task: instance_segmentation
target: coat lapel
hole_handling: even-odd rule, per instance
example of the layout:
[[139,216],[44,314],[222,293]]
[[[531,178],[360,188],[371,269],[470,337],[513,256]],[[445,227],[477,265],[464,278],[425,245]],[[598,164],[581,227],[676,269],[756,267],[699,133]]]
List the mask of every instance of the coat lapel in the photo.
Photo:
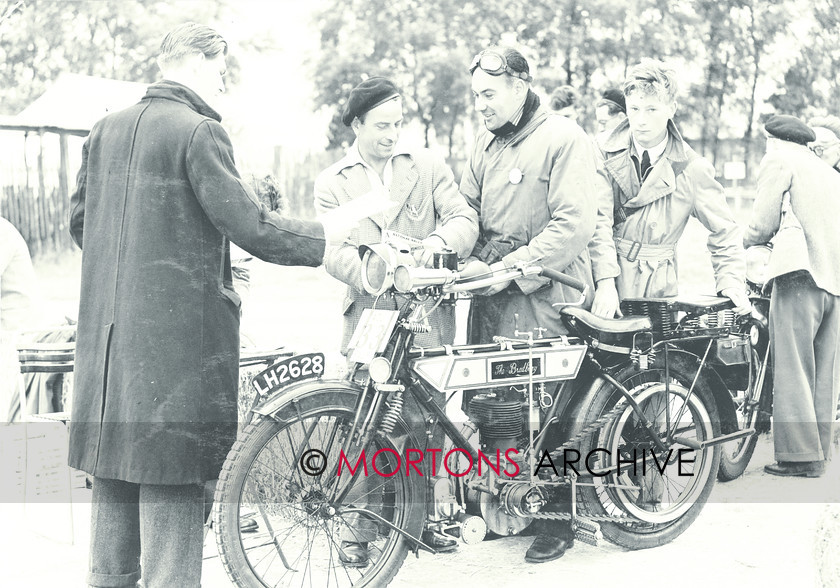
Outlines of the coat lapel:
[[641,207],[662,197],[673,192],[675,188],[675,173],[670,161],[664,156],[659,159],[651,170],[647,178],[640,188],[637,195],[627,204],[632,207]]
[[625,203],[634,197],[639,191],[639,180],[633,167],[629,156],[624,151],[608,156],[605,161],[604,164],[609,174],[617,184],[623,194],[622,203]]
[[641,185],[629,153],[631,141],[629,123],[626,119],[609,135],[604,144],[604,151],[606,152],[605,167],[623,194],[622,205],[631,208],[639,208],[673,192],[676,185],[676,175],[673,164],[682,164],[687,158],[682,139],[673,121],[668,121],[669,145],[653,167],[644,183]]

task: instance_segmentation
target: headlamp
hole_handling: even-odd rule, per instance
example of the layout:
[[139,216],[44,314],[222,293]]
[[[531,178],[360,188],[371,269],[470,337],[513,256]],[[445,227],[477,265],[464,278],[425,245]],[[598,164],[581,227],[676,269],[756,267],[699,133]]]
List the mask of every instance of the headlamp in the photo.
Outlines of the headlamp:
[[520,72],[513,69],[509,66],[505,57],[500,53],[493,50],[484,50],[475,56],[469,68],[469,72],[473,74],[476,68],[480,68],[489,75],[498,76],[505,73],[529,83],[532,81],[532,77],[526,72]]
[[369,362],[368,368],[369,376],[373,381],[381,384],[387,382],[391,375],[391,364],[389,360],[382,356],[378,356]]
[[359,253],[362,258],[361,267],[361,277],[362,285],[369,294],[376,296],[383,294],[394,285],[394,272],[400,264],[410,262],[412,258],[410,253],[398,250],[386,243],[359,246]]
[[772,247],[765,245],[749,246],[746,251],[746,279],[754,284],[763,287],[767,280],[768,265],[772,251]]

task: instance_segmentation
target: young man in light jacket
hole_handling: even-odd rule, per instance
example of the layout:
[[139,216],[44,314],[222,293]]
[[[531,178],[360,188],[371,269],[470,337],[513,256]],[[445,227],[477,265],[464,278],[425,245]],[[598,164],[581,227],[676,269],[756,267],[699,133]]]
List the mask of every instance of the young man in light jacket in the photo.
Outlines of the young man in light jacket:
[[710,232],[707,245],[712,257],[717,292],[732,299],[739,311],[748,312],[751,307],[744,288],[745,264],[739,229],[726,202],[723,188],[715,179],[713,165],[691,149],[681,136],[672,120],[677,108],[675,71],[661,62],[649,59],[632,68],[624,86],[628,119],[617,126],[602,144],[606,168],[612,184],[614,200],[614,235],[621,271],[617,284],[620,297],[666,297],[678,294],[676,247],[690,217],[694,215]]

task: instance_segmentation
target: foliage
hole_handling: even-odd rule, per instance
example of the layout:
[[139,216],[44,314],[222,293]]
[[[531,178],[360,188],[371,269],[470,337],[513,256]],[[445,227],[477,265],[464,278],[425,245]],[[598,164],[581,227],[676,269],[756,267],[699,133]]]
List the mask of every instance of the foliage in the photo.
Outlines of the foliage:
[[[326,0],[317,17],[323,47],[313,66],[317,104],[335,112],[329,135],[331,146],[340,146],[353,140],[338,118],[350,88],[369,75],[387,75],[399,83],[407,95],[408,114],[424,127],[428,143],[433,135],[453,152],[453,138],[470,114],[469,77],[464,69],[473,53],[494,42],[514,44],[524,52],[536,74],[535,86],[547,95],[558,85],[569,84],[580,90],[588,115],[592,114],[597,96],[607,87],[620,85],[630,67],[646,56],[670,61],[687,82],[680,94],[678,120],[705,154],[716,157],[720,139],[743,137],[746,159],[760,119],[772,110],[804,116],[819,110],[840,113],[840,88],[835,74],[840,66],[840,0],[631,0],[620,4],[611,0],[492,0],[462,3],[451,0]],[[583,126],[591,126],[589,115]]]
[[[177,24],[188,21],[213,22],[222,15],[226,2],[199,2],[175,3],[162,0],[95,0],[67,1],[29,0],[0,24],[0,101],[3,115],[17,113],[45,90],[47,84],[64,71],[138,82],[153,82],[158,74],[155,59],[162,36]],[[0,1],[0,14],[5,14],[8,8],[17,4],[16,0]],[[237,69],[235,63],[229,60],[229,71]]]
[[[475,52],[493,43],[512,44],[520,48],[530,61],[537,90],[547,96],[557,85],[570,84],[580,91],[585,112],[581,123],[591,132],[595,101],[604,88],[620,85],[630,67],[644,57],[663,58],[676,66],[685,83],[679,99],[678,123],[699,150],[715,159],[723,139],[743,141],[743,155],[749,166],[751,147],[762,119],[773,111],[808,117],[821,113],[840,114],[840,0],[512,0],[317,0],[313,12],[321,45],[308,64],[316,90],[315,107],[332,113],[327,133],[331,147],[346,146],[354,138],[339,118],[350,89],[368,76],[385,74],[403,89],[407,119],[422,128],[427,143],[448,147],[451,159],[463,158],[468,126],[475,125],[466,68]],[[66,71],[144,82],[153,81],[157,74],[154,58],[161,35],[179,21],[219,22],[237,11],[258,10],[258,3],[238,4],[229,0],[185,2],[162,0],[28,0],[12,12],[19,0],[0,0],[0,51],[0,114],[15,114],[44,90],[47,83]],[[247,44],[258,51],[288,42],[254,30]],[[235,57],[230,59],[229,70],[236,77]]]

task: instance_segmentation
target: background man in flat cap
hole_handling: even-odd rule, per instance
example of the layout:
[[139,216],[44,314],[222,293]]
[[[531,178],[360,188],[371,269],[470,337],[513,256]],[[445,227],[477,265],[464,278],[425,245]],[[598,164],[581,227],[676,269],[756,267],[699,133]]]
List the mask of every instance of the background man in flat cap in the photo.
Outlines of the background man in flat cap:
[[[361,282],[359,249],[360,245],[381,243],[385,228],[421,241],[424,247],[418,255],[421,262],[429,258],[425,253],[448,247],[464,258],[471,252],[478,233],[477,215],[459,192],[452,172],[441,157],[428,149],[403,149],[398,144],[403,122],[402,100],[398,90],[390,80],[373,76],[355,87],[348,98],[342,119],[355,133],[356,139],[343,158],[319,174],[315,184],[315,207],[321,213],[374,191],[393,201],[396,205],[383,214],[362,220],[344,243],[328,247],[325,258],[326,269],[333,276],[348,285],[343,309],[344,327],[341,349],[343,354],[364,310],[373,307],[375,298],[366,292]],[[368,560],[367,544],[376,538],[377,528],[370,520],[361,518],[350,521],[342,542],[340,558],[347,566],[364,566]],[[432,332],[417,335],[415,343],[420,346],[434,346],[453,343],[455,332],[454,304],[444,302],[429,315]],[[439,549],[454,549],[458,543],[437,533],[426,533],[423,540]],[[376,309],[396,310],[400,301],[381,297],[376,303]],[[420,412],[413,399],[409,398],[402,413],[409,419]],[[424,422],[414,422],[413,427],[421,444],[426,436]]]
[[610,132],[626,119],[626,104],[624,94],[620,89],[615,88],[611,88],[604,91],[601,98],[596,104],[595,111],[599,145],[608,136]]
[[[770,314],[771,352],[775,362],[774,383],[773,434],[776,463],[765,466],[765,471],[774,475],[816,477],[822,475],[831,449],[832,431],[840,384],[840,278],[837,271],[837,261],[840,257],[840,234],[835,225],[840,213],[840,176],[808,149],[807,144],[815,139],[815,133],[798,118],[782,115],[773,117],[764,125],[768,135],[766,153],[760,164],[753,215],[743,242],[745,246],[768,243],[773,237],[773,248],[768,267],[768,277],[773,283]],[[781,220],[783,213],[787,216],[783,227]],[[791,225],[797,221],[802,231]],[[796,220],[789,218],[791,209]]]
[[615,128],[602,145],[614,196],[614,234],[621,272],[617,285],[620,297],[666,297],[678,294],[678,277],[675,248],[691,215],[697,218],[710,232],[707,243],[712,259],[717,291],[731,299],[740,313],[751,310],[744,286],[745,264],[739,229],[727,204],[722,186],[715,179],[714,169],[710,162],[693,151],[683,140],[672,119],[676,111],[676,78],[674,70],[661,62],[648,59],[632,68],[624,85],[628,119]]
[[[461,180],[460,189],[480,215],[481,233],[474,254],[494,270],[502,270],[519,262],[533,261],[573,276],[593,288],[593,269],[587,246],[595,233],[598,195],[597,155],[591,138],[572,120],[549,112],[530,88],[529,65],[520,52],[510,47],[491,47],[476,55],[470,68],[475,108],[483,118],[486,129],[477,135]],[[553,337],[566,332],[553,303],[577,301],[580,292],[536,275],[490,287],[484,294],[473,298],[470,316],[470,343],[491,343],[495,335],[514,337],[515,330]],[[537,563],[560,558],[573,543],[573,533],[569,521],[537,521],[538,536],[526,554],[526,561]]]

